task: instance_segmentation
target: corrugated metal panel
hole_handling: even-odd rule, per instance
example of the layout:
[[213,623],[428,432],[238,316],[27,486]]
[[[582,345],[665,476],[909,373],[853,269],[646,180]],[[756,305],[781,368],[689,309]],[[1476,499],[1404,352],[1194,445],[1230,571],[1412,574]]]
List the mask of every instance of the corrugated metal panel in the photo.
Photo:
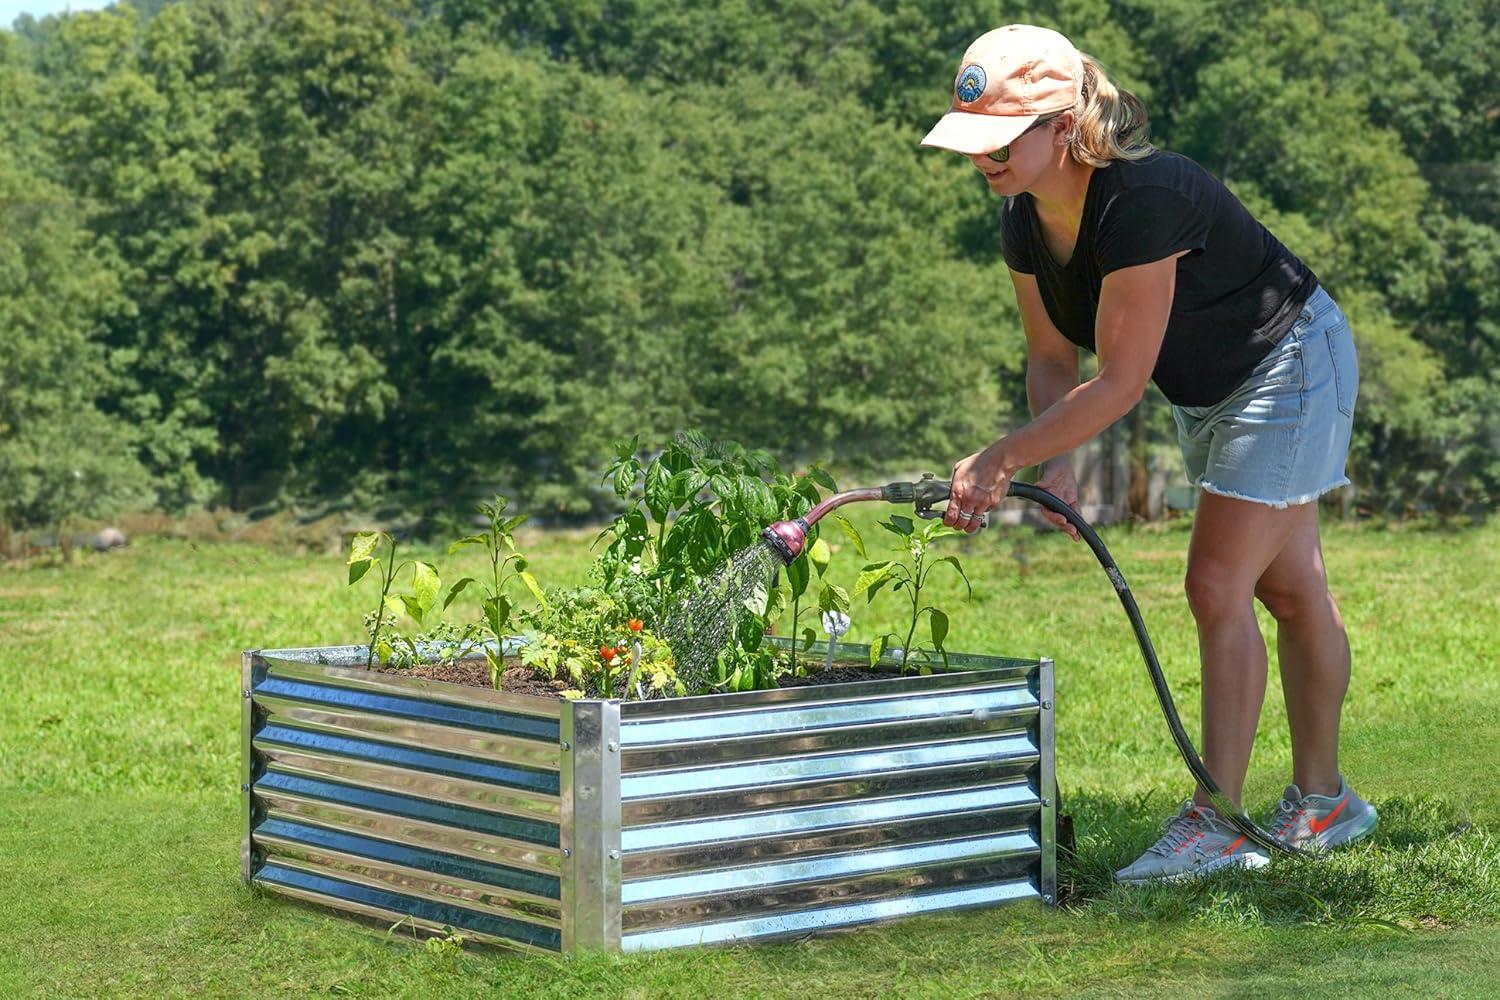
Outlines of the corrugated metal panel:
[[[906,915],[1054,895],[1051,663],[955,655],[954,673],[648,702],[540,699],[362,670],[361,647],[246,653],[244,673],[244,878],[276,891],[372,918],[436,931],[450,925],[481,941],[559,950],[657,948],[801,933]],[[839,656],[864,658],[866,647],[841,646]]]
[[1050,663],[965,657],[965,673],[623,705],[621,717],[620,945],[630,950],[763,938],[1028,897],[1050,897],[1051,833],[1043,804],[1052,794],[1050,723],[1044,741],[1041,720],[1050,714]]
[[362,647],[254,652],[245,656],[244,778],[246,838],[243,854],[246,878],[268,889],[369,917],[434,930],[449,926],[486,942],[562,950],[564,884],[559,746],[561,704],[555,700],[517,696],[362,669]]

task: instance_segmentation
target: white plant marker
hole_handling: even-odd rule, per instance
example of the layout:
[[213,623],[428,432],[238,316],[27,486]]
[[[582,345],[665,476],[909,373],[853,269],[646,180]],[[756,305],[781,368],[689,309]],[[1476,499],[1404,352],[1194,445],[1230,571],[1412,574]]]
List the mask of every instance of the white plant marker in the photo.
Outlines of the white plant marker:
[[830,636],[825,664],[825,669],[831,669],[833,664],[835,649],[838,639],[850,629],[851,621],[848,615],[835,609],[822,613],[821,620],[824,630]]

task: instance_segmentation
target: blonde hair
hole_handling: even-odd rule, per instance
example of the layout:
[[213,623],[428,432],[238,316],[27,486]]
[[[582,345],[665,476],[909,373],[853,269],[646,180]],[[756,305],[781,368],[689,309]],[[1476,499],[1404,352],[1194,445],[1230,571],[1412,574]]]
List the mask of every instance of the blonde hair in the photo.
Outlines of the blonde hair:
[[1074,123],[1067,136],[1069,151],[1074,160],[1095,167],[1104,167],[1114,160],[1137,161],[1156,151],[1149,141],[1149,116],[1142,102],[1132,93],[1116,86],[1108,77],[1103,67],[1094,57],[1080,52],[1083,70],[1079,99],[1074,108]]

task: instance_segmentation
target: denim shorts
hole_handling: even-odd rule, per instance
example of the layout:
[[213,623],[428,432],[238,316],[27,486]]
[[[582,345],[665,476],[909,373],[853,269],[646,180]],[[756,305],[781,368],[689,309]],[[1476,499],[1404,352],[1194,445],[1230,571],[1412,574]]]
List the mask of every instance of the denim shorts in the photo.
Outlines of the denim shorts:
[[1225,401],[1206,407],[1172,406],[1188,478],[1204,491],[1281,508],[1306,503],[1349,482],[1344,472],[1358,387],[1358,364],[1349,324],[1335,302],[1320,286],[1310,298],[1293,327]]

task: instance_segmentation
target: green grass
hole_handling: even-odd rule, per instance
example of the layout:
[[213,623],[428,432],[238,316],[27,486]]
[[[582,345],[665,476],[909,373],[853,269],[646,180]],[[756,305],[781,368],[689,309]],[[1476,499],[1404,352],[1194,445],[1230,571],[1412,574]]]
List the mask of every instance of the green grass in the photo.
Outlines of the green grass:
[[[339,556],[145,539],[126,550],[64,566],[0,569],[0,990],[8,996],[319,994],[441,996],[692,996],[1315,995],[1487,996],[1500,992],[1500,789],[1492,774],[1500,743],[1500,525],[1455,532],[1364,525],[1331,527],[1324,538],[1331,575],[1349,627],[1356,668],[1345,715],[1344,771],[1383,814],[1374,840],[1318,863],[1279,860],[1263,873],[1227,874],[1194,886],[1121,891],[1107,873],[1140,852],[1189,786],[1163,728],[1125,619],[1087,550],[1062,538],[997,532],[955,545],[976,584],[971,606],[948,584],[936,595],[953,616],[952,649],[1057,659],[1059,781],[1078,830],[1078,855],[1062,865],[1073,902],[1055,913],[1028,904],[902,922],[887,927],[767,946],[567,961],[486,951],[433,955],[407,938],[251,890],[238,881],[239,652],[244,648],[353,642],[369,589],[346,590]],[[1183,525],[1105,532],[1145,614],[1190,732],[1197,732],[1196,641],[1180,590],[1187,534]],[[1247,795],[1263,810],[1289,779],[1289,749],[1274,669]],[[577,581],[587,561],[589,533],[522,534],[545,582]],[[872,610],[856,606],[854,641],[896,625],[897,605],[881,596]],[[851,583],[860,561],[847,547],[835,557],[836,576]]]

